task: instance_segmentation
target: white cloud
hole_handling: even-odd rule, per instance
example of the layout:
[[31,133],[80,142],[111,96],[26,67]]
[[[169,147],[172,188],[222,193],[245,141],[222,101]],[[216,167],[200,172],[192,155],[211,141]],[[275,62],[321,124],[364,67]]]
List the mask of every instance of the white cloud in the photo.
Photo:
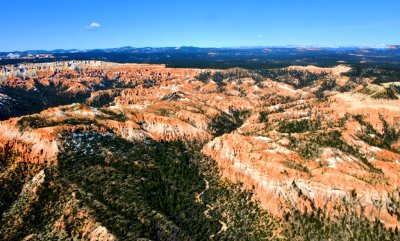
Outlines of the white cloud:
[[256,37],[259,39],[263,38],[263,35],[260,34]]
[[86,29],[93,30],[99,29],[101,26],[100,24],[96,22],[92,22],[90,25],[86,26]]

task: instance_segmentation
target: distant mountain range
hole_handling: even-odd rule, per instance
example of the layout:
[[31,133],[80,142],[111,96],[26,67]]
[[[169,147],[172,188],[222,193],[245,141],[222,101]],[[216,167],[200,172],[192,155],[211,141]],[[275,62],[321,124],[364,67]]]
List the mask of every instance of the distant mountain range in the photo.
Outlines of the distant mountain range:
[[296,49],[311,50],[323,50],[338,51],[361,50],[359,49],[368,50],[400,50],[400,45],[388,45],[375,47],[369,46],[351,46],[343,47],[321,46],[313,46],[299,45],[297,46],[252,46],[230,47],[204,47],[206,48],[200,47],[187,46],[175,47],[138,47],[126,46],[114,48],[90,49],[65,49],[43,50],[35,50],[13,51],[4,51],[0,52],[0,56],[6,55],[10,53],[19,54],[49,54],[72,53],[92,53],[96,52],[113,53],[122,53],[126,52],[137,53],[141,52],[144,53],[154,53],[177,52],[185,53],[196,52],[219,51],[235,51],[268,49],[277,50],[275,51],[284,50]]

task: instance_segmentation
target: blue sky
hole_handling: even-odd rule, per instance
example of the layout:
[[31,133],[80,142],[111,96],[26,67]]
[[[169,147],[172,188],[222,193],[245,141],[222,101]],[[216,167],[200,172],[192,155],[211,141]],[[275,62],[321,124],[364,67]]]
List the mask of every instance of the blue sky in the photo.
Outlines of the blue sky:
[[308,45],[341,46],[375,46],[385,44],[400,44],[400,0],[248,0],[244,1],[234,0],[112,0],[8,0],[1,2],[0,15],[0,51],[10,51],[14,50],[72,48],[86,49],[128,46],[138,47],[149,46],[187,46],[210,47]]

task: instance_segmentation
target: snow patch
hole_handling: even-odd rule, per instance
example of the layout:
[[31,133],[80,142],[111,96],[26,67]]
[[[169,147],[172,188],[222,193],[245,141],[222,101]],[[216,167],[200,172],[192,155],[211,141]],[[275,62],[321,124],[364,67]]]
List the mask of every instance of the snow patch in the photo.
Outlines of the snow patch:
[[270,142],[272,140],[270,138],[262,136],[257,136],[253,137],[253,139],[266,142]]

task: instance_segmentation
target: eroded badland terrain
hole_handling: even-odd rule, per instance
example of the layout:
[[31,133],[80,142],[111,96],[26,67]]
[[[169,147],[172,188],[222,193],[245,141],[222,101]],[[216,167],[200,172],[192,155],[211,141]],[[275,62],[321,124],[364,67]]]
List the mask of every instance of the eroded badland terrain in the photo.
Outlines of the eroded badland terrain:
[[3,66],[1,71],[0,102],[0,209],[0,235],[3,240],[68,240],[72,238],[87,240],[324,240],[398,240],[400,221],[400,115],[399,84],[376,78],[376,70],[361,70],[342,65],[331,68],[293,66],[279,69],[248,70],[236,68],[227,70],[185,69],[167,68],[163,65],[123,64],[94,61],[40,63]]

